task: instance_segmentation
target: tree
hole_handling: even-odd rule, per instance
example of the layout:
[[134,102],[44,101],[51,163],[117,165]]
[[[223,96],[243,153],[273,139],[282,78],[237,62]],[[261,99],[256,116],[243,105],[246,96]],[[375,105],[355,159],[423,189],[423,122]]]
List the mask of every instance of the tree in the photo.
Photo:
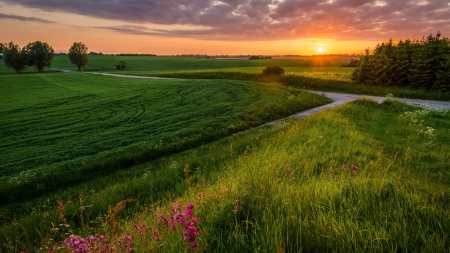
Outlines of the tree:
[[[3,54],[3,48],[4,48],[6,44],[5,45],[2,43],[0,43],[0,54]],[[0,59],[2,59],[2,55],[0,55]]]
[[41,41],[37,41],[35,42],[29,43],[24,49],[25,53],[27,57],[27,62],[29,66],[35,66],[36,68],[39,72],[43,72],[44,67],[50,67],[55,54],[53,48],[46,43]]
[[70,47],[69,51],[68,56],[72,64],[75,64],[78,68],[79,71],[81,71],[81,68],[87,66],[89,62],[88,55],[87,53],[88,47],[84,44],[80,42],[74,42],[74,44]]
[[13,68],[18,73],[20,73],[20,71],[25,69],[26,65],[26,55],[23,49],[21,51],[20,47],[12,42],[9,43],[2,46],[3,56],[3,60],[7,68]]

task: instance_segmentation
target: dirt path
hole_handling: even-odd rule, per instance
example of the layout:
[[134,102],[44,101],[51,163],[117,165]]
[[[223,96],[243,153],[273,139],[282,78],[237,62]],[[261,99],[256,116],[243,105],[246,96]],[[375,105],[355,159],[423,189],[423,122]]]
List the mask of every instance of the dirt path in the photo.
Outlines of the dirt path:
[[[318,107],[305,111],[290,116],[287,118],[302,118],[322,111],[328,109],[347,103],[362,97],[371,99],[377,101],[379,103],[383,102],[387,98],[378,96],[368,96],[352,94],[336,93],[331,92],[313,91],[310,90],[308,91],[319,95],[323,95],[329,98],[335,102],[322,106]],[[450,102],[429,100],[417,99],[397,99],[400,101],[410,105],[426,107],[433,109],[445,109],[450,110]]]
[[[91,74],[100,75],[117,77],[124,78],[143,79],[148,79],[167,80],[177,80],[179,79],[169,78],[154,77],[144,76],[135,76],[131,75],[113,74],[97,72],[82,72],[80,73]],[[65,69],[49,68],[49,70],[66,73],[77,72],[81,72],[79,71],[69,70]]]

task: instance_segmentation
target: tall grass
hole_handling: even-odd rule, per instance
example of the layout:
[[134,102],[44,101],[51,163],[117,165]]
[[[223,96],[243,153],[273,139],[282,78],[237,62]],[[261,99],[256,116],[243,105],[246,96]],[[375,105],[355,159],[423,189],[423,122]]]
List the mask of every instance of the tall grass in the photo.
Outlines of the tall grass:
[[[346,252],[364,251],[373,252],[446,252],[450,249],[449,234],[450,173],[447,169],[449,160],[450,114],[446,111],[424,111],[395,101],[388,101],[380,105],[369,100],[360,100],[303,120],[291,120],[237,134],[225,139],[120,172],[124,177],[107,186],[88,192],[96,184],[84,185],[86,189],[75,197],[64,199],[64,215],[60,216],[55,202],[45,203],[46,207],[34,205],[34,214],[17,216],[12,225],[3,224],[0,233],[11,241],[11,252],[19,250],[35,251],[44,245],[57,248],[59,243],[73,233],[83,237],[96,234],[111,238],[115,236],[131,235],[137,252],[147,252],[149,247],[155,250],[164,243],[163,251],[174,252],[189,250],[189,245],[179,230],[160,230],[161,241],[156,242],[148,231],[143,238],[137,234],[133,224],[145,224],[153,229],[163,225],[157,217],[161,214],[169,217],[174,201],[184,207],[189,203],[194,203],[194,215],[200,218],[197,226],[202,232],[197,236],[198,250],[208,252],[243,252],[252,251],[275,252],[321,252],[325,251]],[[139,199],[137,204],[132,203],[117,216],[118,229],[113,233],[111,219],[107,216],[108,205],[114,206],[123,199]],[[431,136],[420,130],[434,128]],[[62,225],[56,231],[50,223]],[[143,245],[141,239],[146,239],[148,244]],[[63,218],[70,227],[64,227]],[[4,243],[3,250],[8,252]],[[40,239],[36,231],[42,234]]]

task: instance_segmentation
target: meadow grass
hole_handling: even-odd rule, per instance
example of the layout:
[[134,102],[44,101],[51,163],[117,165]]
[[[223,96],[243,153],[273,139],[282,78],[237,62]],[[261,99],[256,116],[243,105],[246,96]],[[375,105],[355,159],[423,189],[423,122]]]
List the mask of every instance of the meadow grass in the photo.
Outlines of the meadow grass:
[[[64,191],[44,197],[28,206],[29,213],[18,215],[3,209],[3,225],[0,230],[5,242],[1,248],[6,252],[46,250],[63,246],[62,241],[73,234],[85,237],[92,235],[103,235],[109,240],[115,236],[130,235],[137,252],[147,252],[163,244],[162,252],[188,251],[191,241],[183,239],[183,229],[177,225],[175,229],[166,228],[159,216],[171,217],[172,202],[183,206],[194,203],[194,216],[201,218],[195,226],[202,232],[196,236],[197,250],[204,252],[396,252],[448,252],[450,248],[449,233],[450,173],[449,169],[450,115],[448,111],[433,111],[413,107],[391,100],[380,104],[367,100],[359,100],[305,119],[284,121],[274,125],[257,128],[177,154],[110,174],[109,185],[100,184],[95,188],[99,178],[83,183],[83,187],[72,192],[72,196],[64,195]],[[139,235],[133,224],[145,225],[152,228]],[[122,211],[116,215],[112,211],[108,214],[108,206]],[[156,230],[160,240],[154,241],[151,230]],[[126,209],[119,201],[130,199]],[[57,209],[56,197],[62,201]],[[114,220],[119,222],[113,233]]]

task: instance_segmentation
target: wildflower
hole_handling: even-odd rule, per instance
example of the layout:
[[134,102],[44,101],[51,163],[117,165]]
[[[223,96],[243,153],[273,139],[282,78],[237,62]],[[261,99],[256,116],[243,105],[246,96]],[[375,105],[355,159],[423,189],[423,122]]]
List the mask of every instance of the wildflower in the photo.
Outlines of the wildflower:
[[235,215],[236,215],[240,207],[241,200],[236,200],[237,205],[236,205],[232,211]]
[[176,213],[177,211],[181,210],[181,206],[179,204],[175,203],[173,205],[172,213]]
[[348,168],[348,165],[345,165],[342,167],[345,172]]
[[190,248],[192,249],[196,249],[198,246],[197,242],[195,241],[194,241],[190,244]]
[[358,166],[356,165],[351,165],[352,170],[354,170],[358,169]]
[[328,167],[328,171],[331,172],[334,170],[330,167],[329,169]]
[[185,211],[185,215],[188,217],[192,216],[193,212],[192,210],[194,206],[192,203],[190,203],[186,206]]
[[132,241],[132,236],[130,235],[124,235],[124,237],[123,238],[128,242],[126,243],[131,243]]
[[164,246],[164,244],[160,244],[158,247],[158,249],[162,249]]
[[335,178],[335,175],[333,174],[330,175],[331,178]]

